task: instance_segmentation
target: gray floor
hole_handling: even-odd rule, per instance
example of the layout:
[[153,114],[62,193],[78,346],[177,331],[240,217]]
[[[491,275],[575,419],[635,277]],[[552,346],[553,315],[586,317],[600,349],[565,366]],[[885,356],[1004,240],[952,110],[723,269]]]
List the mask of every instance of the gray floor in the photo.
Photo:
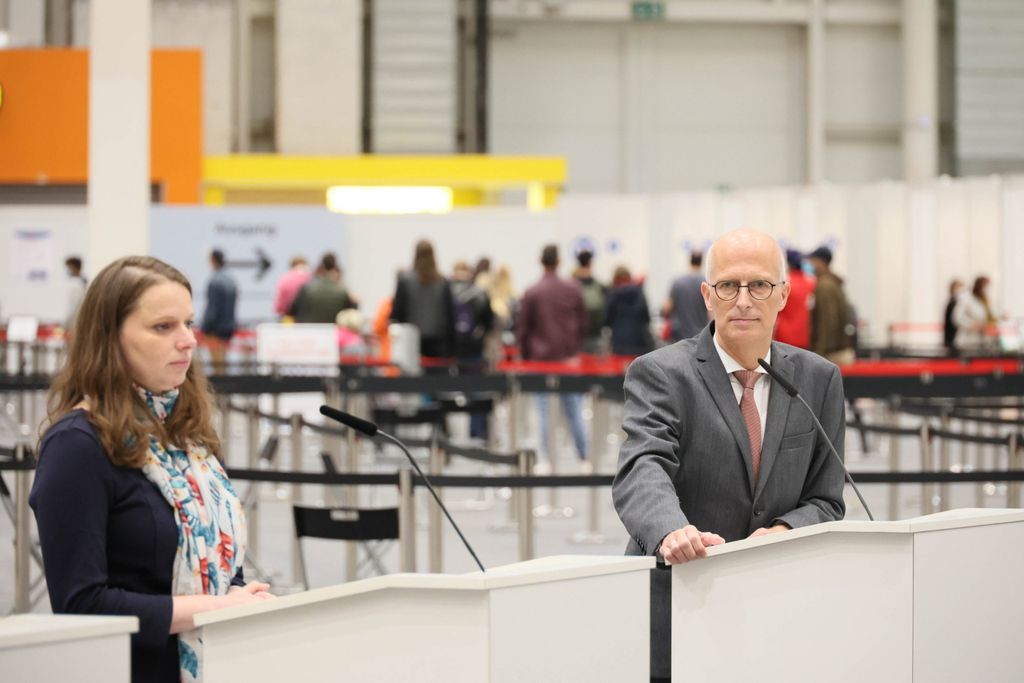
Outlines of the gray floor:
[[[537,556],[564,554],[621,554],[627,537],[612,508],[609,488],[598,489],[594,508],[587,489],[572,488],[556,491],[536,489],[534,505],[551,507],[570,514],[535,516],[535,550]],[[485,565],[491,567],[518,561],[516,529],[510,522],[509,490],[450,489],[444,493],[452,513]],[[274,592],[287,593],[302,589],[293,568],[289,487],[260,483],[256,543],[252,556],[272,582]],[[866,485],[861,488],[877,519],[905,518],[922,514],[922,500],[934,497],[936,507],[1005,507],[1008,490],[1000,484],[950,486],[943,505],[939,487],[927,490],[917,484],[897,486],[895,499],[891,499],[889,485]],[[342,543],[306,539],[304,545],[311,585],[319,587],[345,580],[345,551]],[[848,432],[846,442],[847,462],[853,472],[890,469],[890,437],[870,437],[867,451],[862,449],[859,434]],[[5,513],[0,511],[0,616],[12,610],[14,585],[13,524]],[[1005,466],[1005,449],[962,449],[955,446],[949,456],[955,467]],[[453,531],[443,529],[443,571],[455,573],[472,571],[476,567]],[[359,453],[361,471],[392,471],[402,464],[397,451],[379,452],[364,441]],[[418,493],[417,569],[424,572],[427,566],[427,510],[432,501],[425,490]],[[246,426],[241,418],[232,420],[228,459],[231,464],[243,467],[247,442]],[[558,431],[555,469],[563,473],[578,473],[579,465],[563,429]],[[921,470],[921,452],[916,439],[902,438],[896,458],[901,470]],[[614,429],[596,451],[598,472],[612,473],[620,434]],[[290,396],[278,406],[282,415],[298,411],[312,416],[322,396]],[[304,469],[321,472],[318,454],[323,446],[317,436],[305,434],[302,460]],[[360,492],[360,503],[386,505],[396,502],[394,489],[379,487]],[[4,397],[0,396],[0,443],[10,444],[16,428]],[[454,460],[448,474],[501,474],[500,468]],[[317,486],[303,486],[300,497],[308,504],[328,504],[336,493]],[[508,448],[508,414],[506,406],[499,408],[494,425],[503,438],[496,440],[498,449]],[[536,446],[535,420],[531,416],[517,428],[524,446]],[[867,519],[850,487],[845,490],[849,519]],[[394,545],[383,553],[383,562],[388,571],[398,570],[398,549]],[[467,431],[465,419],[454,418],[449,428],[454,439]],[[621,407],[608,405],[607,424],[619,425]],[[868,422],[881,420],[883,415],[870,404],[864,405]],[[291,462],[286,433],[282,439],[281,463]],[[45,596],[33,607],[36,612],[50,611]],[[239,482],[236,489],[245,498],[249,483]],[[905,417],[901,421],[908,426],[918,424],[921,418]],[[261,425],[261,442],[270,434],[270,425]],[[13,488],[11,472],[4,474],[9,487]],[[421,435],[412,428],[411,436]]]

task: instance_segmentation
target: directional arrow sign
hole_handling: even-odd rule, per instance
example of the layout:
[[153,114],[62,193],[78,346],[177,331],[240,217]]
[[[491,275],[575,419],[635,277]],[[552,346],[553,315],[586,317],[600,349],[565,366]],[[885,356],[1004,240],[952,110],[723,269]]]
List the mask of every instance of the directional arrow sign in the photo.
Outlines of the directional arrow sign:
[[250,261],[225,259],[225,266],[238,269],[249,268],[254,268],[257,270],[256,275],[257,282],[262,279],[266,273],[272,266],[272,262],[262,249],[255,247],[256,260]]

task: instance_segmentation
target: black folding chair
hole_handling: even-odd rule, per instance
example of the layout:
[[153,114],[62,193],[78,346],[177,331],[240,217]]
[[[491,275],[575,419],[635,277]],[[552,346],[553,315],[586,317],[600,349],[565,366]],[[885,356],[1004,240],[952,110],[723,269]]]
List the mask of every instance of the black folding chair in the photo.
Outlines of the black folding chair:
[[357,572],[368,564],[373,564],[378,573],[386,573],[376,550],[369,545],[370,541],[395,540],[399,539],[399,519],[397,507],[391,508],[364,509],[349,507],[337,507],[319,508],[293,505],[293,517],[299,552],[298,556],[305,588],[309,589],[309,580],[302,542],[302,538],[315,538],[361,542],[368,556],[357,566]]

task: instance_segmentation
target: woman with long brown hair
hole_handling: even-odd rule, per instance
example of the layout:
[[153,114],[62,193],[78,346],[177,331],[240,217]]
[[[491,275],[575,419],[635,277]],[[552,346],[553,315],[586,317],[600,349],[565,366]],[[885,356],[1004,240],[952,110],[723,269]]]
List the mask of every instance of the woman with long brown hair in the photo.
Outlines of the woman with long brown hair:
[[416,244],[412,270],[399,275],[391,313],[391,319],[416,326],[420,334],[420,352],[422,356],[439,357],[452,357],[455,351],[455,315],[451,285],[440,273],[436,263],[432,244],[424,239]]
[[193,357],[196,346],[190,283],[178,270],[152,257],[126,257],[113,262],[97,275],[86,292],[66,362],[52,385],[30,502],[36,516],[53,612],[138,616],[140,629],[131,639],[132,681],[191,681],[201,679],[202,649],[192,619],[200,612],[267,599],[268,584],[243,582],[242,568],[247,531],[240,502],[216,457],[220,443],[211,423],[212,408],[207,383]]

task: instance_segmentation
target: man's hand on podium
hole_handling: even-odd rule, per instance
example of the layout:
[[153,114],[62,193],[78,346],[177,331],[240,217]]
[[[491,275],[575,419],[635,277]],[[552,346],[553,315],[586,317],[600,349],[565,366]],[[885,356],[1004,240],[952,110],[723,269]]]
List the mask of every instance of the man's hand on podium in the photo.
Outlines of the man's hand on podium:
[[751,534],[749,538],[754,538],[767,535],[786,531],[791,529],[787,524],[780,523],[770,527],[763,527],[756,530]]
[[717,534],[710,532],[703,532],[693,525],[688,525],[667,535],[662,541],[659,547],[658,552],[667,564],[678,564],[706,557],[706,548],[725,543],[725,539]]

